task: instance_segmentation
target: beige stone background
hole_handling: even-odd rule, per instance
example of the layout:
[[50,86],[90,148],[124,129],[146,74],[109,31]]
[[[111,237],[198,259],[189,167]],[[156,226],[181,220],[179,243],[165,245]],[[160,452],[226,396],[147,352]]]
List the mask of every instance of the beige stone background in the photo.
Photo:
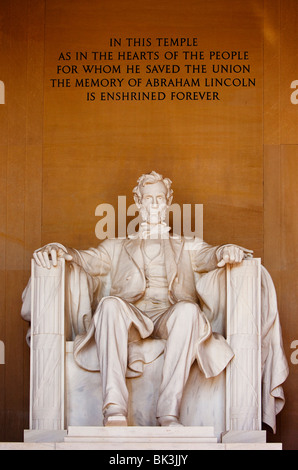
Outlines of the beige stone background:
[[[285,351],[290,365],[290,375],[285,385],[286,405],[278,418],[278,429],[275,437],[268,431],[268,441],[281,441],[286,449],[298,449],[298,366],[291,362],[291,342],[298,339],[297,295],[297,246],[298,106],[291,102],[291,82],[298,79],[298,5],[296,0],[215,0],[211,2],[200,0],[144,0],[140,2],[133,0],[0,0],[0,79],[5,83],[5,104],[0,106],[0,339],[5,345],[5,364],[0,366],[0,441],[21,441],[23,429],[28,428],[29,389],[29,351],[25,341],[27,326],[20,317],[21,295],[30,274],[30,261],[33,250],[48,242],[57,241],[69,246],[81,248],[97,245],[95,207],[103,202],[117,205],[118,194],[127,196],[128,205],[132,203],[131,191],[139,175],[154,169],[173,179],[174,203],[204,204],[204,239],[211,244],[236,243],[254,250],[273,277],[277,290]],[[250,78],[255,78],[255,87],[229,87],[218,89],[220,101],[113,101],[86,101],[87,92],[109,91],[69,87],[52,87],[51,78],[75,79],[73,75],[57,76],[57,65],[79,64],[73,60],[59,61],[60,53],[82,51],[112,51],[108,41],[112,37],[118,38],[197,37],[200,45],[186,50],[249,51]],[[182,67],[188,62],[180,58],[176,63]],[[158,49],[161,54],[172,48],[165,46]],[[223,60],[216,64],[241,63]],[[145,81],[144,62],[140,78]],[[134,51],[149,49],[135,46]],[[167,78],[175,74],[158,74]]]

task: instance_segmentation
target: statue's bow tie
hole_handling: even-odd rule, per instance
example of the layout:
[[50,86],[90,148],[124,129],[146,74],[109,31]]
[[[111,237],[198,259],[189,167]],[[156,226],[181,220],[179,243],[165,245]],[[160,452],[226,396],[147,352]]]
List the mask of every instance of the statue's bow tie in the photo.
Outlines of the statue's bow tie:
[[169,231],[172,229],[164,223],[156,224],[149,224],[145,222],[144,222],[140,224],[139,232],[136,234],[130,235],[129,238],[154,239],[163,238],[169,238]]

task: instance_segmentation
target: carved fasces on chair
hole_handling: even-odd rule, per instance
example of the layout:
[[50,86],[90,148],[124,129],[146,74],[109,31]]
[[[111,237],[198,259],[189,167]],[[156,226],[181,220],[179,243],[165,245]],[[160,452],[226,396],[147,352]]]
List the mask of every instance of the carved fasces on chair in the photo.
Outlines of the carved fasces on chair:
[[30,386],[30,430],[57,430],[64,429],[64,402],[65,392],[64,388],[65,374],[64,368],[65,358],[64,313],[64,278],[65,263],[64,259],[59,259],[58,266],[50,269],[39,267],[32,259],[31,274],[32,283],[31,296],[31,303],[32,307],[31,318],[31,363]]
[[244,260],[240,265],[227,266],[226,276],[227,280],[227,340],[235,354],[226,371],[226,431],[261,431],[262,418],[261,413],[261,294],[261,259],[256,259]]

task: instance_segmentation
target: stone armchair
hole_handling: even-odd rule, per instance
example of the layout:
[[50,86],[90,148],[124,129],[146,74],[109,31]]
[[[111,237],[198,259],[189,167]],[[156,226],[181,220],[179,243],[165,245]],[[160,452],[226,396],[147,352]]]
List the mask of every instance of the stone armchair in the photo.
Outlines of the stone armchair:
[[[251,441],[266,442],[266,435],[262,428],[262,394],[264,371],[264,359],[262,355],[262,316],[261,312],[262,292],[262,268],[260,258],[244,260],[240,265],[225,266],[226,301],[225,336],[235,354],[225,371],[215,378],[206,379],[194,364],[185,389],[181,409],[180,420],[186,426],[200,426],[213,427],[217,442],[239,441],[244,442]],[[54,436],[51,440],[59,440],[71,426],[102,426],[101,397],[101,378],[99,372],[89,372],[81,368],[75,363],[73,355],[73,338],[69,332],[65,310],[65,261],[59,258],[58,266],[48,269],[40,267],[32,260],[31,284],[31,332],[30,423],[29,430],[25,431],[25,438],[32,435],[37,439],[45,433]],[[145,339],[143,348],[156,348],[161,351],[156,360],[143,366],[143,372],[139,377],[126,379],[130,394],[129,413],[128,420],[129,426],[156,426],[155,417],[155,409],[159,383],[161,379],[163,340]],[[285,379],[282,375],[275,387],[278,403],[284,401],[280,384]]]

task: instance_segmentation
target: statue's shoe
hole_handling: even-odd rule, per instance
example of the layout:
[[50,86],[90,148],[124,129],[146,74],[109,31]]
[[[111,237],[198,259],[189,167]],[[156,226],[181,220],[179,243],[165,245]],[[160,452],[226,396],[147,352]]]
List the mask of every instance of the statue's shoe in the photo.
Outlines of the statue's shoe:
[[113,414],[105,417],[104,418],[103,425],[106,426],[127,426],[127,417],[121,414]]
[[160,426],[183,426],[179,421],[177,417],[168,415],[170,416],[163,416],[158,418],[158,422]]
[[116,404],[111,404],[104,410],[103,415],[104,415],[103,424],[105,426],[128,426],[126,414],[122,408]]

